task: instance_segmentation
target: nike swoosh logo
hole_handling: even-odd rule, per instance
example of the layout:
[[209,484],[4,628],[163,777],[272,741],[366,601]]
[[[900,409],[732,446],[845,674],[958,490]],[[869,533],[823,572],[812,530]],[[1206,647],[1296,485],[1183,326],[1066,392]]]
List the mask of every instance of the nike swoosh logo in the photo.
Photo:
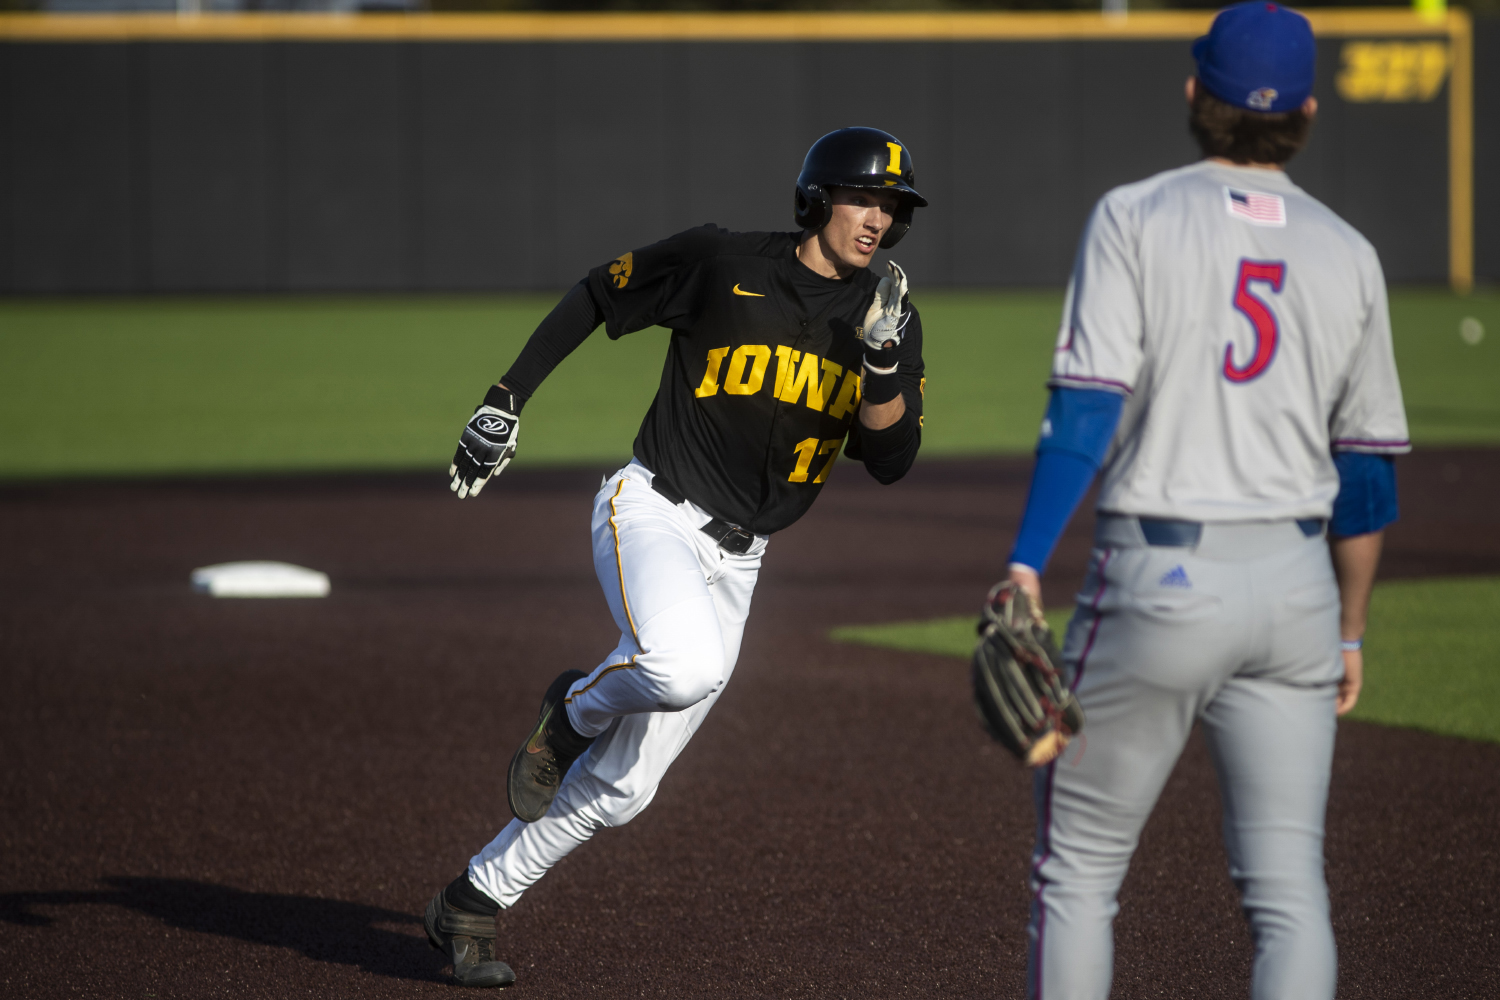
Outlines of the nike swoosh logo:
[[528,741],[525,747],[525,752],[529,754],[539,753],[546,749],[544,738],[546,730],[546,722],[550,720],[551,711],[550,709],[537,728],[533,735]]
[[763,294],[741,290],[738,283],[731,289],[735,295],[751,297],[767,297]]

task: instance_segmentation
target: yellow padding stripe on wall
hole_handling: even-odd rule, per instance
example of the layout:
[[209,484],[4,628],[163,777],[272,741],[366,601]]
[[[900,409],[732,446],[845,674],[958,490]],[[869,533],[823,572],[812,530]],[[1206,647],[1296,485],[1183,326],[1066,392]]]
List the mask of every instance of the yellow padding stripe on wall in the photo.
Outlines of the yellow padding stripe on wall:
[[[199,41],[222,40],[366,41],[844,41],[1147,40],[1190,39],[1206,32],[1214,11],[1151,11],[1122,15],[1082,12],[674,12],[619,12],[365,15],[293,14],[0,14],[0,39],[16,41]],[[1467,13],[1457,9],[1434,21],[1402,8],[1305,10],[1318,34],[1328,36],[1434,36],[1467,29]]]

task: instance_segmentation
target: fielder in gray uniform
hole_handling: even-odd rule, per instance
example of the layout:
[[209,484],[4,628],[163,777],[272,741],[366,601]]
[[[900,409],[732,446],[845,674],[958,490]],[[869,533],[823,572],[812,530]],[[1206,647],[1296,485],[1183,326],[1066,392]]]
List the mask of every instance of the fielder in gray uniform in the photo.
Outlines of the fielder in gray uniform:
[[1201,723],[1220,779],[1226,852],[1255,941],[1252,996],[1258,1000],[1333,997],[1336,959],[1323,871],[1323,831],[1336,717],[1354,706],[1362,680],[1361,638],[1384,526],[1397,516],[1392,455],[1409,451],[1381,268],[1369,242],[1291,181],[1280,167],[1304,144],[1315,112],[1313,36],[1305,17],[1274,4],[1254,1],[1225,9],[1193,48],[1198,73],[1187,83],[1191,127],[1206,159],[1109,192],[1098,204],[1084,232],[1066,299],[1031,492],[1011,560],[1010,578],[1039,600],[1039,574],[1096,472],[1102,473],[1095,550],[1062,653],[1088,720],[1083,739],[1037,774],[1028,990],[1032,998],[1106,998],[1111,990],[1116,897],[1142,828],[1195,723]]

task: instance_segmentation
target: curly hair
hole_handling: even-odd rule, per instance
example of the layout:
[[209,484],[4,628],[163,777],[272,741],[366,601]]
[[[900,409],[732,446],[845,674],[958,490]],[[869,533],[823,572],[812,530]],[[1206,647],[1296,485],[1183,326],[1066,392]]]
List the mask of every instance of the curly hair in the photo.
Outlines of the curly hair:
[[1301,110],[1277,113],[1254,112],[1229,105],[1210,94],[1200,81],[1196,87],[1189,114],[1189,128],[1206,157],[1221,157],[1236,163],[1282,164],[1290,159],[1306,145],[1313,118]]

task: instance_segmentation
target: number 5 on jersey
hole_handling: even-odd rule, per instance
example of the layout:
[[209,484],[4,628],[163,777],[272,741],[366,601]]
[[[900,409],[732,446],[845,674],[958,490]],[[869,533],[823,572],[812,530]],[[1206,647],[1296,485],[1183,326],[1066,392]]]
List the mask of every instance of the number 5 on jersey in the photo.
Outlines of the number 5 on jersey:
[[1277,319],[1267,302],[1255,294],[1250,287],[1252,281],[1269,285],[1272,293],[1278,294],[1282,291],[1286,268],[1284,263],[1242,259],[1239,263],[1233,304],[1250,322],[1255,334],[1253,353],[1244,367],[1237,366],[1234,360],[1235,348],[1232,342],[1226,346],[1222,370],[1225,378],[1234,383],[1248,382],[1262,374],[1275,358],[1279,340],[1279,327]]

